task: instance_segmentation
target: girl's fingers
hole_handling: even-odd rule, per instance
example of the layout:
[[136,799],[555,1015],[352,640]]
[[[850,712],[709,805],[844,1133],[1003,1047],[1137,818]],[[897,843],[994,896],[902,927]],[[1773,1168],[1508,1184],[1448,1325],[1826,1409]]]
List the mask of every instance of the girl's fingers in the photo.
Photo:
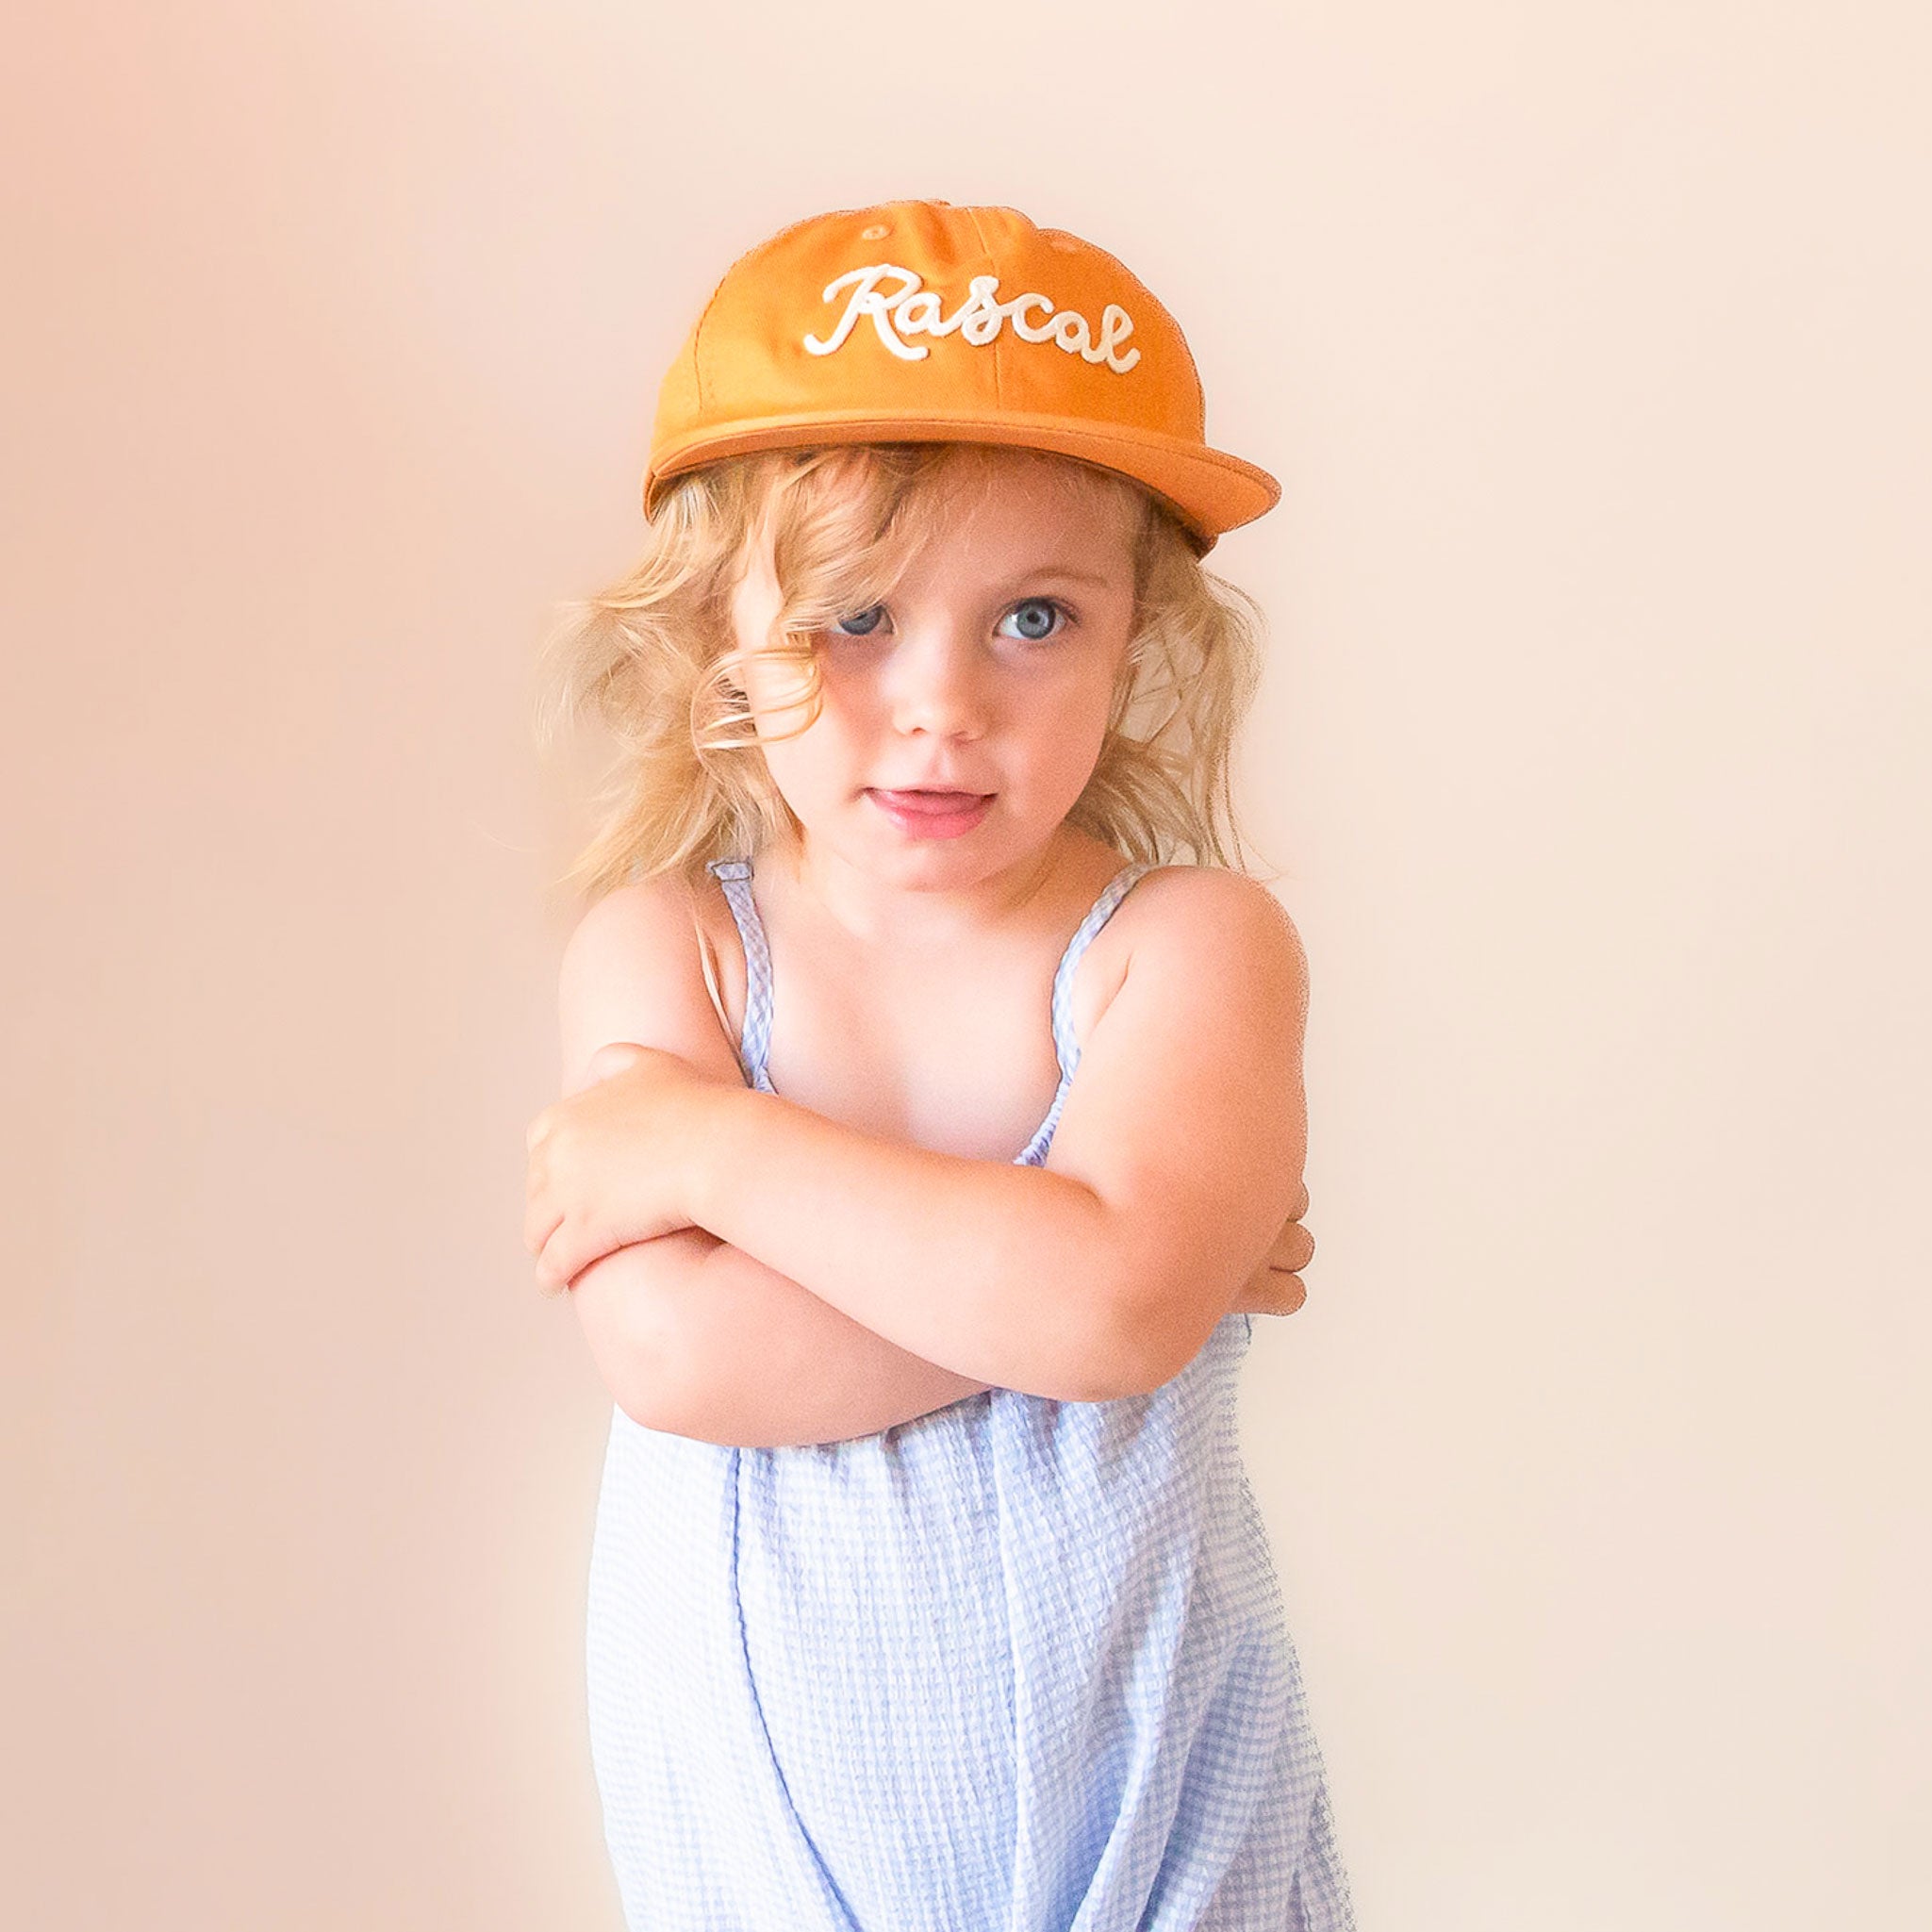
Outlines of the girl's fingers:
[[1272,1266],[1264,1261],[1247,1280],[1230,1312],[1252,1314],[1287,1315],[1296,1312],[1306,1300],[1306,1291],[1298,1273]]
[[1296,1272],[1308,1265],[1314,1253],[1314,1243],[1313,1237],[1298,1220],[1291,1220],[1283,1225],[1266,1259],[1274,1266]]
[[1306,1301],[1306,1290],[1299,1272],[1308,1265],[1314,1253],[1314,1240],[1298,1219],[1292,1217],[1282,1225],[1272,1245],[1244,1286],[1232,1312],[1283,1315],[1296,1313]]
[[562,1223],[564,1217],[549,1205],[539,1204],[531,1209],[524,1225],[524,1244],[527,1252],[540,1260]]
[[561,1252],[551,1252],[548,1248],[537,1258],[537,1280],[539,1290],[546,1295],[553,1296],[561,1293],[567,1288],[571,1278],[565,1268],[565,1259]]
[[522,1230],[522,1240],[526,1252],[534,1257],[539,1255],[558,1218],[545,1203],[534,1198],[526,1202],[526,1212]]
[[1306,1289],[1298,1274],[1270,1268],[1265,1292],[1268,1305],[1263,1312],[1274,1314],[1288,1315],[1297,1312],[1306,1301]]

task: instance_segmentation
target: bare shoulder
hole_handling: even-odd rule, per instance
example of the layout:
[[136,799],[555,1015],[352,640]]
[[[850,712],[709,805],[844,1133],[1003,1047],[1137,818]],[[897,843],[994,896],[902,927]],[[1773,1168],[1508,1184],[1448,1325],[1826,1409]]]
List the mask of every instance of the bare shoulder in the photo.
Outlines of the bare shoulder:
[[601,1046],[624,1040],[677,1053],[722,1078],[740,1079],[736,1053],[712,996],[706,971],[708,931],[697,895],[687,882],[672,873],[626,883],[606,893],[586,908],[566,944],[559,970],[559,1007],[566,1092],[581,1086],[588,1062]]
[[1307,977],[1303,949],[1291,920],[1264,884],[1230,870],[1182,865],[1151,871],[1134,883],[1103,933],[1122,925],[1125,972],[1086,1043],[1045,1164],[1086,1185],[1106,1209],[1109,1258],[1137,1366],[1114,1388],[1130,1393],[1156,1386],[1194,1358],[1304,1193],[1306,1106],[1301,1060]]
[[1137,881],[1094,944],[1108,940],[1110,991],[1118,991],[1138,965],[1144,976],[1195,975],[1208,983],[1241,986],[1251,1017],[1259,1008],[1299,1024],[1305,1020],[1308,993],[1308,960],[1300,935],[1287,911],[1265,884],[1241,872],[1219,867],[1181,864],[1159,867]]
[[593,998],[614,982],[626,984],[642,976],[655,981],[678,970],[672,956],[689,949],[673,940],[678,933],[690,936],[692,894],[685,882],[671,874],[620,883],[586,906],[567,942],[561,961],[560,982],[569,998]]
[[1143,920],[1148,927],[1194,933],[1204,943],[1241,937],[1246,932],[1259,943],[1286,944],[1293,951],[1300,952],[1299,938],[1284,907],[1264,883],[1242,872],[1216,866],[1179,864],[1158,867],[1140,880],[1121,904],[1123,915],[1131,904],[1153,909],[1153,916]]

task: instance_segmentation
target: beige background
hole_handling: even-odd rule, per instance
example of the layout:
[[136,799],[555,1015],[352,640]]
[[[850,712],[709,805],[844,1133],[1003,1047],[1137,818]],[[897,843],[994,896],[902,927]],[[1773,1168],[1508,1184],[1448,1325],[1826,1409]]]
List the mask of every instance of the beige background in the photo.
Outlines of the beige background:
[[529,744],[530,666],[551,605],[625,563],[655,381],[726,261],[799,214],[909,194],[1015,205],[1123,254],[1179,315],[1207,376],[1210,436],[1281,475],[1284,503],[1214,555],[1272,614],[1272,665],[1242,767],[1248,823],[1312,952],[1310,1302],[1255,1341],[1244,1417],[1364,1925],[1402,1932],[1706,1932],[1927,1924],[1926,1228],[1932,259],[1923,8],[1746,4],[711,8],[284,3],[42,8],[11,41],[0,115],[4,358],[7,1300],[4,1881],[10,1923],[41,1928],[618,1928],[582,1715],[581,1614],[606,1400],[569,1312],[537,1296],[519,1240],[524,1123],[555,1094],[554,963],[574,912],[548,888],[582,818]]

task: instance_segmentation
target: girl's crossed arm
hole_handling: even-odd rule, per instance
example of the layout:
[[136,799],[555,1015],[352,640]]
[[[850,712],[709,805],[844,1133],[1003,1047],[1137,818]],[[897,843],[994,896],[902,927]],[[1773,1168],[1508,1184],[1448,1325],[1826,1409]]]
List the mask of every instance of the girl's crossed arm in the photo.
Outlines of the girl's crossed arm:
[[[789,1279],[699,1229],[617,1249],[579,1274],[570,1293],[587,1330],[622,1337],[605,1381],[629,1388],[626,1411],[653,1429],[728,1446],[774,1447],[828,1444],[880,1433],[983,1391],[988,1385],[955,1374],[886,1342]],[[653,1334],[638,1344],[638,1323],[650,1324]]]
[[[780,1273],[693,1226],[604,1253],[571,1281],[571,1300],[602,1379],[624,1412],[646,1426],[729,1445],[768,1446],[832,1442],[884,1430],[985,1388],[888,1343]],[[600,1079],[600,1048],[618,1040],[654,1044],[727,1085],[744,1085],[695,962],[687,904],[670,882],[636,882],[604,897],[583,917],[565,952],[559,998],[566,1097],[581,1092]]]
[[[1148,900],[1126,980],[1095,1030],[1063,1114],[1048,1168],[965,1159],[867,1135],[772,1095],[722,1084],[669,1052],[642,1050],[630,1070],[543,1114],[532,1127],[532,1214],[525,1239],[559,1284],[611,1248],[694,1224],[789,1278],[886,1341],[966,1378],[1059,1399],[1101,1400],[1157,1387],[1195,1356],[1301,1197],[1306,1135],[1300,1046],[1306,1013],[1306,960],[1289,919],[1263,885],[1219,868],[1172,867],[1140,886]],[[560,1178],[553,1187],[539,1169],[551,1140]]]

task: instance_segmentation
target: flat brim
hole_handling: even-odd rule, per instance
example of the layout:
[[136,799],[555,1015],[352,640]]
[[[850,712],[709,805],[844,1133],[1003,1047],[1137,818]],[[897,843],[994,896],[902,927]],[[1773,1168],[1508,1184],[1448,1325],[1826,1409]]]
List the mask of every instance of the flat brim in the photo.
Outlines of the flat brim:
[[712,460],[770,449],[824,444],[898,441],[966,441],[1038,450],[1077,457],[1131,477],[1163,499],[1187,529],[1204,556],[1220,535],[1258,519],[1280,502],[1280,485],[1268,471],[1226,453],[1157,431],[1098,427],[1088,420],[1039,415],[1003,416],[996,421],[943,415],[882,414],[865,411],[829,411],[745,420],[720,431],[688,434],[654,454],[645,478],[643,508],[651,519],[669,480]]

